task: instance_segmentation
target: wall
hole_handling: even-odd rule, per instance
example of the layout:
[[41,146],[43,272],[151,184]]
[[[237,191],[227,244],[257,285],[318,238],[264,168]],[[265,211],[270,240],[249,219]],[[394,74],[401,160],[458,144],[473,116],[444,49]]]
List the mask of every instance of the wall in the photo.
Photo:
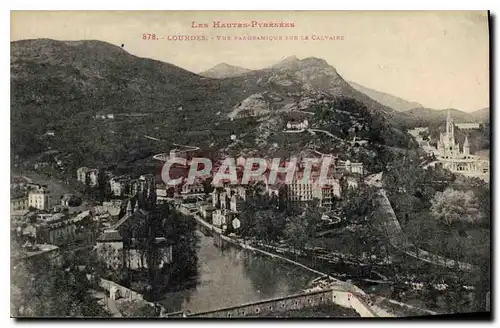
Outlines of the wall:
[[347,308],[352,308],[362,317],[375,317],[377,316],[363,300],[360,296],[344,290],[340,291],[334,290],[323,290],[319,291],[299,294],[252,303],[209,311],[190,314],[184,314],[181,312],[172,313],[165,315],[168,317],[179,317],[183,316],[192,317],[219,318],[229,318],[259,316],[270,313],[276,313],[313,307],[320,305],[331,305],[335,304]]
[[[331,277],[339,286],[335,289],[324,290],[314,293],[330,293],[329,297],[329,302],[348,308],[352,308],[363,317],[373,317],[378,316],[362,298],[363,291],[353,284],[340,281]],[[265,251],[240,242],[224,235],[220,234],[220,229],[211,225],[203,220],[197,214],[192,216],[198,223],[200,227],[211,227],[211,229],[220,239],[240,247],[285,261],[301,267],[324,277],[328,277],[328,275],[282,256],[270,253]],[[259,302],[226,309],[222,309],[210,312],[203,316],[225,316],[234,314],[238,316],[237,312],[223,312],[229,309],[235,309],[241,311],[245,307],[249,307],[249,312],[254,313],[255,309],[251,306],[267,302],[276,302],[276,299],[274,300]],[[307,301],[310,293],[306,294],[294,295],[284,298],[277,299],[278,301],[293,298],[298,298],[298,302],[304,306],[308,305],[301,303],[302,296],[306,297]],[[217,315],[207,315],[213,312],[217,312]],[[286,310],[295,308],[287,308],[285,304]],[[280,302],[277,307],[282,306]],[[216,241],[215,236],[213,241]]]
[[143,296],[141,294],[129,289],[114,282],[109,280],[103,279],[101,277],[99,284],[102,288],[109,292],[110,288],[114,287],[118,290],[118,294],[121,298],[125,298],[131,300],[143,300]]
[[295,295],[248,304],[205,312],[188,315],[194,317],[216,317],[214,318],[228,317],[259,316],[266,313],[272,313],[281,312],[289,310],[294,310],[326,304],[332,304],[331,291],[327,290],[328,291],[322,291],[304,294]]

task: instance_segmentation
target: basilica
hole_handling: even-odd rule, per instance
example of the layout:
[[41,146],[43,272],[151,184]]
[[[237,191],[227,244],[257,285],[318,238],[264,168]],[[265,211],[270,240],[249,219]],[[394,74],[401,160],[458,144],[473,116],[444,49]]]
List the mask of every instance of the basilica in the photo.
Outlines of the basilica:
[[461,151],[458,141],[455,138],[455,125],[451,116],[451,112],[449,110],[448,113],[445,132],[440,134],[440,137],[437,143],[437,150],[436,155],[438,162],[442,164],[443,168],[449,169],[451,172],[465,175],[471,177],[477,177],[487,181],[489,180],[489,161],[473,155],[470,152],[469,140],[467,136],[466,137]]
[[466,136],[463,146],[463,150],[461,152],[459,143],[455,140],[455,136],[454,123],[449,110],[448,115],[446,123],[446,129],[445,133],[440,133],[440,138],[437,143],[437,147],[438,153],[440,158],[445,159],[465,159],[470,158],[470,149],[468,137]]

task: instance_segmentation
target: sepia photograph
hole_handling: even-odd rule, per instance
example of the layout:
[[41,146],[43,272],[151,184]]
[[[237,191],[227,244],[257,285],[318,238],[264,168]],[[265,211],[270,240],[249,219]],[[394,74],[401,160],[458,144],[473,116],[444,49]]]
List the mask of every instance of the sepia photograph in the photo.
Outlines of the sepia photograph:
[[492,242],[491,203],[490,48],[491,16],[486,11],[16,11],[10,11],[10,317],[18,318],[225,319],[375,319],[408,318],[491,319],[491,258]]

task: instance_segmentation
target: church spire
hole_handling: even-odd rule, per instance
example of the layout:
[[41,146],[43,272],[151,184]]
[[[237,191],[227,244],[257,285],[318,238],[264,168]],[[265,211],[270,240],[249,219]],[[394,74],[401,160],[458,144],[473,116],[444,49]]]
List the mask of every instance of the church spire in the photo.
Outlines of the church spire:
[[464,155],[470,155],[470,147],[469,143],[468,136],[466,136],[463,146],[463,151]]
[[126,213],[128,214],[132,214],[132,207],[131,202],[129,199],[127,203]]
[[447,147],[453,147],[455,146],[454,129],[454,125],[453,120],[451,115],[451,111],[452,110],[448,109],[448,114],[446,124],[446,137],[448,141],[447,143],[448,143]]
[[454,132],[452,130],[453,126],[453,122],[451,114],[451,110],[449,108],[448,110],[446,124],[446,132],[449,136],[450,135]]

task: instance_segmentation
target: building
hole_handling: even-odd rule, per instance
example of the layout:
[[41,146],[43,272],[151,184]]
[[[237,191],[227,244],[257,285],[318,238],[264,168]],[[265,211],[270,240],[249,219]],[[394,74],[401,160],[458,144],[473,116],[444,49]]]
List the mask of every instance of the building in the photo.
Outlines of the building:
[[332,180],[333,184],[328,184],[322,185],[317,181],[311,181],[303,182],[300,180],[296,180],[291,183],[286,185],[286,191],[285,196],[288,201],[293,202],[307,202],[315,200],[319,202],[318,206],[331,206],[335,198],[340,198],[340,186],[338,180]]
[[16,198],[11,198],[10,203],[10,210],[11,212],[16,211],[23,211],[28,210],[29,206],[29,200],[28,195],[22,194],[18,195],[13,196]]
[[64,194],[61,198],[60,204],[65,207],[76,206],[77,206],[76,204],[80,203],[81,205],[81,199],[80,199],[73,194]]
[[12,260],[15,262],[18,261],[28,261],[26,262],[36,261],[41,260],[39,261],[49,262],[56,265],[60,265],[61,261],[59,249],[57,246],[48,244],[33,244],[28,242],[21,246],[21,250],[13,256]]
[[204,206],[200,206],[200,213],[201,215],[206,221],[211,222],[212,222],[213,213],[216,209],[216,208],[210,205],[202,205]]
[[307,119],[304,120],[300,122],[290,121],[289,121],[286,126],[288,130],[303,130],[309,128],[309,123]]
[[362,175],[363,175],[364,172],[362,163],[358,163],[352,162],[349,160],[344,161],[340,160],[336,160],[335,168],[336,172],[343,172],[356,173]]
[[226,231],[228,227],[236,217],[237,213],[227,209],[217,209],[213,212],[212,217],[212,224],[216,227],[217,227],[223,230],[221,231]]
[[477,130],[481,128],[481,124],[479,123],[456,123],[455,125],[461,130]]
[[164,203],[168,198],[168,193],[166,184],[162,183],[156,185],[156,197],[157,203]]
[[119,215],[121,211],[122,204],[122,200],[113,200],[106,202],[106,201],[102,203],[102,207],[105,211],[109,213],[112,219],[118,219]]
[[89,211],[84,211],[75,216],[71,216],[63,213],[47,214],[48,215],[39,214],[34,226],[36,239],[38,243],[45,243],[59,246],[71,244],[88,245],[92,245],[95,243],[97,230],[95,226]]
[[51,199],[50,193],[47,187],[39,185],[28,192],[28,206],[34,208],[41,210],[45,210],[49,209],[50,205]]
[[286,185],[286,195],[288,200],[292,202],[303,201],[309,201],[313,200],[313,183],[310,181],[302,181],[302,179],[297,179],[292,181],[292,183]]
[[107,265],[113,268],[120,268],[123,264],[123,238],[117,230],[109,229],[103,232],[96,240],[96,250],[98,255],[100,259],[104,260]]
[[77,169],[77,180],[82,183],[89,186],[94,187],[98,186],[99,182],[99,170],[86,167],[81,167]]
[[27,209],[25,210],[11,210],[10,215],[11,219],[11,223],[13,221],[17,221],[22,222],[26,220],[29,216],[31,212]]
[[130,182],[130,178],[126,177],[115,177],[109,180],[110,188],[111,195],[114,197],[122,197],[126,195],[127,191],[129,188]]
[[[173,244],[161,232],[156,230],[152,232],[145,228],[145,224],[150,220],[154,220],[153,216],[160,214],[153,211],[148,211],[139,208],[137,201],[133,205],[131,200],[128,201],[126,214],[114,225],[102,233],[97,240],[97,254],[102,260],[114,269],[118,269],[124,267],[133,270],[141,270],[150,268],[161,269],[165,269],[169,267],[173,264],[173,253],[172,255]],[[148,246],[152,253],[147,255],[144,249],[145,243],[150,243]]]
[[77,180],[82,183],[85,184],[87,184],[87,173],[89,169],[90,168],[85,167],[81,167],[77,169]]
[[181,192],[180,193],[184,195],[193,194],[203,194],[205,193],[205,189],[201,181],[197,180],[195,180],[194,183],[190,184],[183,184],[181,188]]
[[308,202],[316,199],[319,203],[318,206],[331,206],[335,198],[340,198],[340,185],[338,179],[335,178],[333,174],[330,174],[326,181],[320,181],[320,172],[312,170],[310,178],[304,180],[303,171],[299,171],[295,178],[290,184],[286,184],[284,188],[283,197],[290,202]]
[[[224,232],[229,230],[233,231],[238,229],[241,225],[238,216],[242,209],[242,207],[248,199],[247,191],[243,186],[235,185],[226,185],[228,186],[215,188],[212,194],[212,206],[206,208],[206,211],[211,211],[212,224],[217,227],[222,229]],[[206,213],[207,217],[209,217],[211,213]]]
[[232,212],[237,212],[241,211],[243,204],[244,206],[245,200],[245,199],[238,194],[233,194],[230,199],[229,208]]
[[99,183],[99,170],[95,169],[92,169],[88,171],[88,185],[92,187],[97,187]]
[[447,119],[445,132],[440,134],[440,138],[437,144],[437,159],[443,168],[447,169],[454,173],[460,174],[471,177],[477,177],[487,181],[489,180],[489,161],[480,158],[471,154],[468,137],[465,138],[462,149],[461,150],[458,142],[455,138],[455,125],[451,116],[451,111],[448,111],[448,115]]

